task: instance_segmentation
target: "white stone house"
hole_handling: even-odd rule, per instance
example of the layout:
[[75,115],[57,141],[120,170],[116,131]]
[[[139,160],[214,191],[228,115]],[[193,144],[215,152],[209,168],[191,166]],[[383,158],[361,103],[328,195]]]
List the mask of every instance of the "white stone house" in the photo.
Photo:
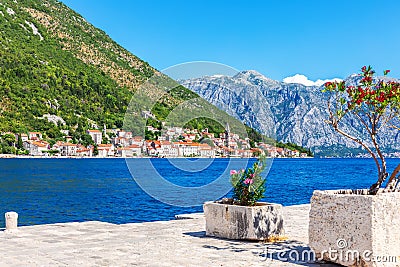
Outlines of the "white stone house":
[[27,134],[23,133],[21,134],[17,134],[15,135],[15,139],[18,140],[18,137],[21,136],[22,143],[23,142],[25,142],[29,140],[29,136]]
[[118,132],[118,137],[129,139],[131,139],[133,137],[132,132],[127,132],[123,130],[122,130]]
[[168,136],[164,135],[160,135],[162,136],[158,136],[157,139],[159,141],[167,141],[168,138],[169,140]]
[[42,138],[42,134],[39,132],[29,132],[29,140],[41,140]]
[[274,157],[274,158],[278,156],[277,149],[273,147],[267,149],[268,156],[273,157]]
[[199,147],[199,152],[198,152],[200,157],[211,158],[215,157],[215,151],[210,145],[206,144],[200,144]]
[[124,157],[122,158],[128,157],[132,157],[133,155],[133,154],[132,150],[127,147],[122,147],[124,148],[118,148],[117,151],[117,156],[120,157]]
[[179,147],[168,141],[160,141],[160,146],[157,150],[160,157],[177,157],[179,156],[179,152],[178,147]]
[[128,139],[124,137],[116,137],[115,139],[114,137],[112,141],[115,146],[124,147],[129,146],[130,143]]
[[102,143],[102,132],[99,130],[88,130],[85,132],[91,136],[93,141],[94,141],[94,143],[98,145]]
[[207,132],[205,131],[202,132],[201,135],[203,138],[214,139],[215,137],[214,138],[214,133],[208,133],[208,129]]
[[150,131],[154,133],[160,131],[158,129],[151,126],[146,126],[146,128],[149,132]]
[[143,137],[137,136],[131,139],[129,139],[129,143],[130,145],[134,145],[141,146],[142,147],[144,143],[144,139],[142,138]]
[[300,156],[300,152],[296,150],[288,152],[288,155],[292,157],[299,157]]
[[128,147],[118,148],[117,151],[117,156],[122,157],[140,157],[142,154],[142,150],[141,146],[136,145],[132,145]]
[[185,134],[187,133],[180,135],[187,141],[192,141],[196,140],[197,136],[196,134],[191,134],[193,133]]
[[77,144],[73,144],[68,142],[64,143],[62,143],[59,147],[60,152],[61,156],[69,156],[67,157],[76,156],[77,154],[77,150],[78,146]]
[[115,148],[114,145],[110,144],[99,144],[98,147],[98,157],[105,157],[114,156],[115,152]]
[[93,147],[87,148],[81,145],[78,145],[77,147],[76,156],[83,157],[92,157],[93,155],[93,148],[91,148]]
[[142,147],[138,145],[134,144],[132,145],[131,145],[127,148],[131,150],[132,154],[132,156],[142,156]]
[[146,119],[149,118],[151,118],[156,119],[155,115],[150,111],[142,111],[141,114],[142,117]]
[[285,157],[285,152],[283,148],[276,148],[276,157]]
[[197,143],[182,143],[182,144],[179,148],[179,155],[182,156],[186,157],[197,156],[199,155],[199,144]]
[[238,156],[242,158],[248,158],[253,156],[253,152],[250,150],[238,150],[237,153],[238,151]]
[[25,150],[28,150],[30,155],[35,156],[39,156],[43,155],[45,151],[49,150],[49,143],[48,143],[44,141],[35,141],[29,140],[22,143]]

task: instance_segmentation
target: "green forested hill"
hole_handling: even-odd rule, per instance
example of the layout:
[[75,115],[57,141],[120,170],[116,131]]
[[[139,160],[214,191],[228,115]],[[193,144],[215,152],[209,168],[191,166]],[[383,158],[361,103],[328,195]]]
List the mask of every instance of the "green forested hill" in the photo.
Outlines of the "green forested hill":
[[[54,0],[28,0],[15,2],[11,0],[6,0],[0,6],[0,69],[0,131],[20,132],[30,130],[42,130],[52,138],[58,136],[61,128],[74,129],[70,127],[88,128],[93,120],[99,126],[105,124],[109,128],[122,126],[124,113],[135,89],[157,71],[150,66],[118,45],[103,32],[85,21],[82,17],[61,3]],[[184,99],[196,95],[185,88],[181,87],[165,95],[153,112],[162,119],[170,106],[174,106]],[[52,114],[62,117],[66,122],[65,126],[57,126],[40,119],[45,114]],[[149,96],[160,93],[155,89],[147,92]]]
[[[103,32],[93,27],[77,14],[60,3],[55,1],[41,1],[2,1],[0,12],[0,131],[20,132],[30,130],[39,130],[43,131],[53,138],[61,135],[59,129],[80,126],[87,129],[90,119],[100,125],[105,124],[109,127],[121,127],[124,113],[132,95],[132,91],[136,85],[152,75],[154,71],[149,65],[121,48]],[[59,127],[40,118],[45,114],[54,114],[63,118],[66,122],[65,126]],[[86,45],[91,52],[86,53],[82,50]]]
[[[48,139],[63,138],[62,130],[69,130],[74,139],[79,140],[85,129],[92,128],[94,123],[100,127],[105,125],[109,128],[120,128],[123,124],[125,111],[136,89],[155,74],[161,74],[145,62],[130,53],[117,44],[102,31],[94,27],[78,14],[56,0],[3,0],[0,6],[0,132],[10,131],[16,133],[30,131],[42,131]],[[164,120],[170,111],[185,100],[199,98],[196,94],[181,86],[174,85],[174,89],[165,93],[161,88],[153,87],[145,92],[147,97],[157,99],[157,104],[149,107],[159,120]],[[204,118],[188,122],[190,126],[195,128],[206,127],[217,133],[223,131],[223,125]],[[65,125],[51,123],[42,117],[46,114],[57,115],[65,121]],[[231,124],[240,123],[225,113],[212,106],[212,112],[227,117]],[[146,122],[159,127],[159,122],[150,120]]]

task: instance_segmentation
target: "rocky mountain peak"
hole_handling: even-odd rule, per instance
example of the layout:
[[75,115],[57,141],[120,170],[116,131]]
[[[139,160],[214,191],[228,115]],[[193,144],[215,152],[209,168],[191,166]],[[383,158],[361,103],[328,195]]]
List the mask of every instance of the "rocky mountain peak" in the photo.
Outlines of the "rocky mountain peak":
[[[325,156],[334,156],[355,155],[365,152],[356,144],[335,132],[325,121],[328,116],[326,104],[327,96],[321,92],[321,85],[314,85],[308,86],[298,83],[286,83],[273,80],[268,78],[256,71],[242,71],[232,77],[219,77],[218,80],[208,77],[183,81],[185,86],[198,94],[206,100],[222,109],[245,123],[266,134],[267,124],[274,123],[276,128],[276,138],[280,141],[293,143],[310,148],[318,155]],[[400,148],[400,136],[397,131],[386,129],[379,137],[383,145],[390,151]],[[362,125],[356,120],[350,118],[343,122],[342,128],[352,134],[363,138],[365,132]],[[360,75],[354,74],[345,79],[346,83],[356,85],[360,79]],[[257,88],[263,97],[250,94]],[[250,115],[250,109],[257,116]]]
[[239,80],[248,82],[251,84],[260,85],[264,83],[269,84],[273,83],[271,84],[280,83],[276,81],[269,78],[268,78],[262,74],[254,70],[245,70],[247,71],[242,71],[238,73],[234,76],[231,78],[234,80],[239,81]]

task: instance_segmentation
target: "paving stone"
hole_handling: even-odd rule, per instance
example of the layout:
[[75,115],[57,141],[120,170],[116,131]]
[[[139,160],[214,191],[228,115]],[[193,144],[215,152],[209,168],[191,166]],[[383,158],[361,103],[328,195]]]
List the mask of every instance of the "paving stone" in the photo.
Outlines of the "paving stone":
[[[319,266],[323,264],[312,262],[304,262],[292,260],[283,260],[278,257],[280,253],[294,251],[300,252],[308,249],[308,222],[309,204],[296,206],[284,207],[285,224],[286,234],[290,239],[285,242],[270,244],[220,239],[205,236],[205,220],[203,214],[178,215],[179,219],[165,222],[134,223],[118,225],[102,222],[65,223],[61,224],[31,226],[18,228],[18,233],[7,235],[4,231],[0,231],[0,241],[2,245],[0,252],[0,266],[147,266],[236,266]],[[322,266],[334,266],[326,263]]]

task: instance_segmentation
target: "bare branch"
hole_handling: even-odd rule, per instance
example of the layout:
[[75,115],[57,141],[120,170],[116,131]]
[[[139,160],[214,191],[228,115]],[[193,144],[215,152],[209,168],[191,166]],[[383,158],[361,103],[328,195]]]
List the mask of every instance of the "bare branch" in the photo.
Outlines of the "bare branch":
[[368,132],[371,136],[372,132],[368,125],[365,121],[360,115],[355,112],[352,112],[352,114],[356,116],[364,126],[364,127]]
[[[395,118],[400,116],[400,110],[396,108],[391,107],[390,110],[389,115],[385,116],[385,118],[378,130],[378,131],[380,130],[388,124]],[[395,125],[392,125],[387,127],[393,128],[399,130],[400,130],[400,127],[399,127]]]
[[340,129],[339,129],[337,124],[335,125],[333,124],[334,129],[339,133],[348,138],[359,144],[363,147],[370,153],[374,160],[378,169],[378,173],[382,172],[381,171],[381,168],[378,160],[374,152],[365,144],[357,138],[347,133]]
[[399,177],[397,175],[400,171],[400,163],[393,172],[390,177],[388,182],[387,187],[390,190],[395,190],[398,185],[399,181]]
[[387,126],[390,128],[396,129],[400,131],[400,127],[393,125]]

